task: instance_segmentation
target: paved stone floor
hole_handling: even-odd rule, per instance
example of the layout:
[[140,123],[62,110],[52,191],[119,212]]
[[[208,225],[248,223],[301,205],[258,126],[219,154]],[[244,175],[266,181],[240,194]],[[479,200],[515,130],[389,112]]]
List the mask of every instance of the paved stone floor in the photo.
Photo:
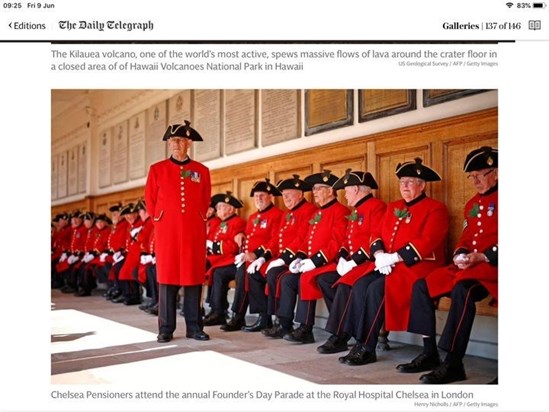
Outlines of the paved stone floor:
[[[276,373],[317,384],[418,384],[419,374],[403,374],[396,372],[395,365],[408,361],[419,353],[420,347],[392,342],[390,351],[377,352],[378,360],[375,364],[354,367],[340,364],[336,358],[346,353],[320,355],[315,348],[324,342],[329,335],[319,327],[314,329],[316,343],[303,345],[265,338],[261,333],[223,332],[216,326],[204,328],[212,339],[204,343],[184,338],[184,317],[178,317],[179,326],[173,341],[166,345],[156,343],[157,325],[156,317],[145,313],[136,306],[127,306],[106,301],[100,294],[104,291],[96,290],[91,297],[77,297],[52,289],[52,344],[51,365],[52,383],[89,383],[104,379],[90,372],[116,366],[119,374],[146,373],[135,365],[152,365],[156,362],[168,362],[180,355],[194,356],[198,361],[221,359],[229,360],[223,364],[237,369],[252,365],[267,368],[261,370]],[[468,379],[462,384],[486,384],[498,376],[498,361],[468,356],[464,360]],[[248,316],[248,322],[253,323],[255,316]],[[206,353],[211,354],[206,357],[196,358]]]

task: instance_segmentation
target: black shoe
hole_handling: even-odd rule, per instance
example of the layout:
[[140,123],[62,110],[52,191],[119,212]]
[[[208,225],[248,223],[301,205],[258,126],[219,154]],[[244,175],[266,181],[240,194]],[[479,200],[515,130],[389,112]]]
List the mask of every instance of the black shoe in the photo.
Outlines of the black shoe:
[[347,355],[338,358],[338,361],[343,364],[346,363],[347,359],[353,356],[355,356],[356,352],[360,349],[360,344],[356,343],[351,349]]
[[351,354],[347,355],[344,363],[348,365],[354,366],[363,365],[376,362],[377,358],[375,352],[369,352],[366,346],[362,344],[355,344],[357,347],[355,351]]
[[438,353],[433,354],[429,355],[422,353],[408,363],[402,364],[397,365],[396,369],[402,373],[414,373],[426,371],[430,371],[434,369],[440,365],[440,359]]
[[317,348],[317,351],[322,354],[331,354],[346,351],[348,348],[348,339],[336,335],[332,335],[325,343]]
[[148,308],[152,306],[153,306],[153,302],[152,304],[149,300],[149,302],[144,303],[140,305],[139,306],[138,308],[143,311]]
[[226,322],[226,318],[224,314],[219,312],[214,312],[209,314],[204,318],[203,323],[204,326],[224,325],[228,322]]
[[461,381],[466,379],[463,363],[457,366],[451,366],[449,363],[445,362],[439,366],[435,369],[429,373],[421,376],[420,379],[421,382],[427,384],[444,384],[453,382],[457,381]]
[[136,297],[132,298],[128,298],[123,301],[124,305],[129,305],[127,306],[133,305],[137,305],[141,304],[141,299],[139,298],[135,298]]
[[123,295],[121,293],[118,297],[114,298],[111,299],[111,302],[114,303],[121,303],[125,301],[126,299],[127,298]]
[[158,316],[158,305],[156,304],[144,310],[147,313],[156,316]]
[[186,337],[201,341],[206,341],[210,339],[209,335],[202,331],[197,331],[195,332],[190,332],[186,333]]
[[287,329],[285,328],[281,325],[274,325],[273,327],[266,329],[264,329],[261,331],[264,336],[275,339],[281,339],[285,336],[283,335],[289,334],[293,332],[293,328]]
[[173,338],[173,334],[169,333],[160,333],[157,337],[157,342],[160,343],[165,343],[170,342]]
[[113,301],[123,296],[121,290],[116,289],[109,295],[110,299],[108,298],[106,299]]
[[87,296],[91,296],[91,292],[83,289],[81,289],[74,295],[81,297]]
[[312,331],[312,327],[303,325],[301,325],[296,329],[292,332],[290,332],[283,336],[284,340],[297,343],[307,344],[315,342],[314,336]]
[[223,325],[219,328],[224,331],[229,332],[241,330],[242,327],[245,326],[245,321],[243,317],[238,316],[234,316],[229,322],[224,325]]
[[242,330],[248,332],[258,332],[264,329],[267,329],[272,327],[273,325],[271,316],[269,316],[264,314],[260,314],[258,318],[254,324],[249,326],[244,326],[243,325]]

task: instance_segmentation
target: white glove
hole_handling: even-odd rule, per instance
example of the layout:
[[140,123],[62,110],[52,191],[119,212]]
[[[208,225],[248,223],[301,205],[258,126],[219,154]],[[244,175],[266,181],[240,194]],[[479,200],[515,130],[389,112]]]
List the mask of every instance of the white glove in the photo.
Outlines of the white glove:
[[255,260],[248,266],[247,271],[250,275],[251,274],[257,271],[259,271],[260,267],[265,263],[265,258],[261,257],[260,257]]
[[153,255],[151,263],[154,265],[156,264],[156,257],[154,256]]
[[79,257],[74,255],[70,255],[72,256],[69,256],[67,261],[69,265],[71,265],[79,260]]
[[234,264],[238,267],[242,265],[244,263],[245,259],[245,254],[243,253],[239,253],[241,254],[236,255],[234,259]]
[[279,258],[270,262],[267,268],[266,272],[275,267],[279,267],[284,265],[285,263],[283,259]]
[[123,254],[119,251],[113,255],[113,259],[115,263],[117,263],[121,261],[125,258]]
[[399,260],[398,253],[394,252],[396,253],[379,253],[375,255],[375,265],[376,269],[383,268],[381,267],[388,266],[392,266],[397,263],[399,262]]
[[340,258],[340,260],[338,263],[337,267],[337,271],[339,275],[343,276],[353,269],[353,268],[357,266],[356,262],[355,261],[351,259],[347,261],[346,259]]
[[385,267],[377,268],[377,269],[381,274],[385,275],[389,275],[392,271],[392,266],[383,266]]
[[84,257],[83,260],[86,264],[87,263],[93,260],[95,256],[94,255],[87,252]]
[[134,240],[136,238],[137,234],[141,231],[143,227],[141,226],[142,227],[135,228],[130,231],[131,236]]
[[211,250],[213,247],[213,242],[210,240],[206,240],[206,248]]
[[63,252],[61,256],[60,257],[59,262],[63,262],[68,259],[67,253]]
[[456,266],[461,269],[463,269],[469,262],[469,260],[466,254],[464,253],[462,253],[455,256],[454,255],[453,261]]
[[105,262],[106,258],[108,255],[108,253],[104,252],[105,253],[101,253],[101,255],[99,257],[100,262]]
[[316,266],[312,260],[310,259],[304,259],[301,263],[300,268],[300,272],[307,272],[316,268]]
[[141,255],[140,259],[140,263],[143,265],[147,265],[147,264],[152,262],[153,257],[151,255],[147,254],[145,255]]
[[302,259],[301,258],[297,258],[291,262],[289,266],[289,269],[291,273],[299,273]]

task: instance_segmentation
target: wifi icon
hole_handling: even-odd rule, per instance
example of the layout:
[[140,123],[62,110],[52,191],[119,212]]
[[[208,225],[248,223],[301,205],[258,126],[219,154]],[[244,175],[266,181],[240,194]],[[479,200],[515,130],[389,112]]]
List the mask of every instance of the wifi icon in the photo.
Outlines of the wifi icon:
[[507,2],[506,4],[508,8],[510,8],[515,4],[511,2]]

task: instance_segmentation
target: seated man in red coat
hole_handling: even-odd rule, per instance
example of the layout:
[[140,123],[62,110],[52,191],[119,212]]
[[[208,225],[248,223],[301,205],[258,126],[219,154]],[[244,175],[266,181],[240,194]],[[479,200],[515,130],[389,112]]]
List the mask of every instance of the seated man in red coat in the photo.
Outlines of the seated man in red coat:
[[291,178],[277,182],[277,189],[281,192],[286,212],[281,222],[278,235],[271,238],[269,247],[273,258],[269,260],[263,256],[258,258],[248,266],[250,297],[250,313],[260,313],[256,323],[243,327],[244,331],[253,332],[262,331],[266,336],[282,338],[283,334],[288,332],[291,328],[278,325],[265,329],[265,325],[272,324],[272,317],[276,312],[279,295],[279,283],[282,276],[294,274],[288,271],[288,266],[294,258],[298,247],[307,233],[309,226],[309,221],[317,211],[316,207],[304,199],[304,192],[310,191],[312,187],[303,180],[299,179],[299,175],[295,175]]
[[[466,203],[464,211],[464,229],[453,254],[453,264],[433,271],[424,279],[418,280],[413,286],[412,307],[407,331],[423,335],[424,348],[422,353],[409,363],[398,365],[397,369],[405,374],[433,370],[419,378],[423,383],[438,384],[460,381],[466,379],[463,360],[468,343],[476,312],[475,303],[490,295],[496,300],[498,295],[498,150],[490,147],[482,147],[471,152],[467,155],[464,166],[464,171],[478,193]],[[434,299],[450,294],[451,304],[446,323],[439,342],[439,347],[447,352],[444,362],[440,364],[436,343],[436,320]]]
[[[215,208],[219,224],[213,226],[213,231],[209,233],[206,241],[208,270],[205,275],[211,291],[209,302],[211,310],[204,319],[204,326],[222,325],[226,324],[226,315],[229,304],[227,298],[229,283],[235,277],[234,260],[240,249],[235,240],[236,235],[245,232],[246,221],[236,214],[236,210],[243,206],[242,202],[229,192],[214,195],[211,200],[211,204]],[[228,271],[228,276],[223,275]]]
[[[433,170],[423,164],[420,158],[397,165],[395,174],[398,178],[402,199],[389,203],[378,234],[373,233],[370,254],[375,257],[375,262],[368,265],[364,270],[365,276],[357,272],[355,277],[349,274],[341,278],[336,284],[352,285],[352,292],[346,295],[348,311],[345,322],[344,332],[355,338],[356,343],[348,355],[339,358],[339,362],[351,365],[365,365],[376,361],[376,347],[381,327],[385,321],[385,328],[390,331],[398,331],[407,330],[413,285],[417,279],[422,278],[445,263],[445,244],[449,226],[449,218],[447,208],[442,202],[429,198],[425,192],[427,182],[441,181],[440,176]],[[345,289],[338,287],[335,300],[339,299],[338,294]]]
[[295,303],[299,292],[299,297],[295,317],[300,326],[294,330],[289,329],[282,339],[292,342],[306,344],[314,342],[314,336],[312,331],[315,320],[316,302],[317,297],[312,298],[304,295],[311,288],[303,289],[303,278],[309,276],[313,279],[317,274],[325,273],[326,268],[335,267],[335,262],[344,239],[347,223],[346,217],[349,213],[349,209],[338,201],[333,185],[338,181],[338,177],[334,175],[328,170],[307,176],[305,180],[312,188],[314,201],[319,208],[309,222],[307,234],[301,241],[288,268],[292,275],[281,277],[280,286],[280,300],[276,313],[282,326],[287,330],[293,323]]
[[[236,280],[236,286],[234,298],[232,305],[233,316],[227,324],[221,326],[222,330],[228,332],[240,330],[245,326],[245,316],[249,303],[249,290],[246,268],[262,256],[267,260],[271,258],[273,252],[269,248],[272,238],[278,235],[283,213],[273,202],[273,196],[281,196],[278,190],[268,179],[257,181],[252,188],[250,195],[254,200],[257,211],[248,217],[245,233],[245,238],[242,242],[242,253],[236,255],[232,271],[225,271],[222,275]],[[272,324],[268,324],[263,327],[272,327]]]

